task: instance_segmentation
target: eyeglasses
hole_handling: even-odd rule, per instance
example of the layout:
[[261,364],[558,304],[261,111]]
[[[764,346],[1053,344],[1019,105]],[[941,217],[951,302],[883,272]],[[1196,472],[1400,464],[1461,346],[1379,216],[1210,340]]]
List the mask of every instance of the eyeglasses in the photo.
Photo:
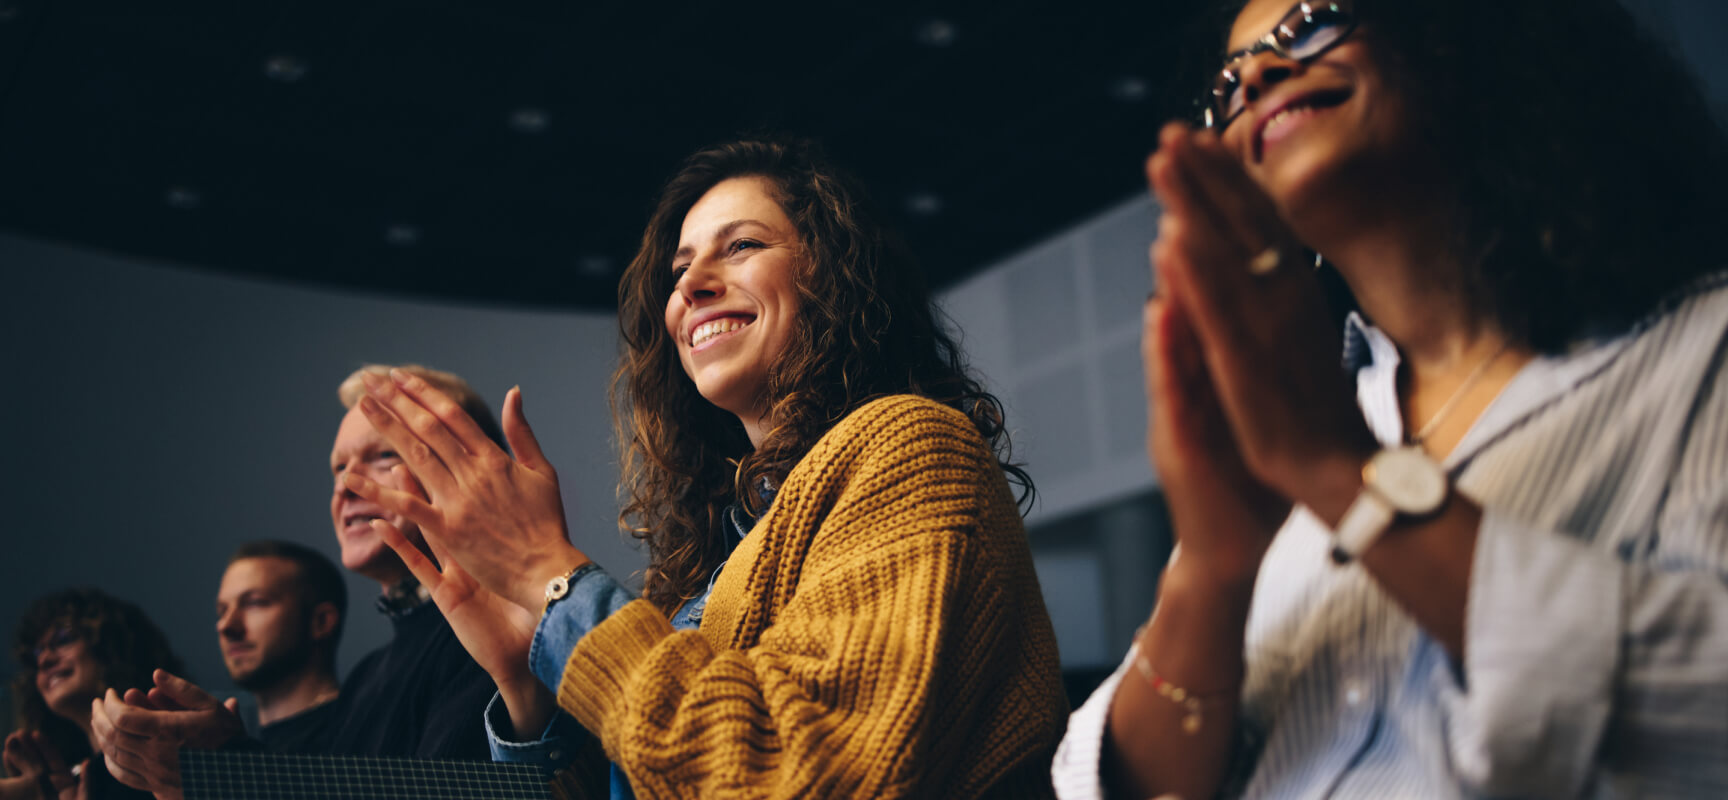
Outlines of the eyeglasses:
[[62,625],[54,630],[43,642],[27,651],[29,659],[28,667],[33,669],[40,663],[42,655],[51,651],[57,651],[83,639],[82,635],[73,627]]
[[1270,51],[1285,59],[1306,62],[1319,56],[1347,37],[1356,28],[1356,19],[1349,9],[1349,3],[1340,0],[1332,2],[1301,2],[1292,8],[1275,28],[1248,47],[1227,56],[1223,67],[1215,79],[1203,113],[1205,126],[1221,133],[1247,106],[1238,66],[1253,56]]

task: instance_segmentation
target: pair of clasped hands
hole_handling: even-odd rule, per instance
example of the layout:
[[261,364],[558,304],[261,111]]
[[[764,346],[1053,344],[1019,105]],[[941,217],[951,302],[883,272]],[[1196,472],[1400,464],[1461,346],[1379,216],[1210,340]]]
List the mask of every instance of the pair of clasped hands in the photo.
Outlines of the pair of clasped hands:
[[1360,467],[1377,448],[1356,403],[1353,381],[1340,367],[1341,341],[1304,248],[1269,196],[1213,132],[1172,123],[1161,131],[1158,150],[1147,162],[1147,176],[1162,208],[1157,239],[1151,249],[1157,292],[1145,304],[1142,346],[1149,410],[1149,452],[1166,492],[1184,564],[1218,585],[1250,585],[1272,540],[1294,503],[1302,502],[1333,523],[1353,496]]

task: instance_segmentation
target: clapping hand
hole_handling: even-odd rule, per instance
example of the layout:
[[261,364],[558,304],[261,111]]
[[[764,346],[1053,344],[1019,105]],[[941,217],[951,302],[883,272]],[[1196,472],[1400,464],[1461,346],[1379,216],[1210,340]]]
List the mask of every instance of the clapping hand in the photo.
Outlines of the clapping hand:
[[[89,773],[81,769],[78,775],[66,766],[57,748],[39,731],[18,730],[6,737],[0,760],[8,777],[0,778],[0,799],[13,800],[82,800],[89,795]],[[82,762],[79,766],[84,767],[89,762]]]
[[[544,728],[554,710],[555,700],[529,669],[528,657],[538,620],[537,615],[483,587],[443,549],[441,537],[426,536],[433,558],[429,558],[393,525],[382,519],[371,523],[386,545],[394,550],[417,580],[424,586],[467,652],[486,670],[500,690],[518,737],[532,737]],[[421,493],[411,474],[403,475],[404,490],[411,495]],[[407,471],[399,464],[392,469]]]
[[178,756],[180,748],[217,749],[244,734],[244,726],[238,714],[236,699],[221,701],[190,682],[159,669],[153,673],[154,686],[146,692],[131,688],[123,695],[110,688],[103,697],[93,701],[92,729],[110,774],[124,784],[156,794],[159,799],[179,797],[181,789]]
[[568,541],[557,477],[523,416],[520,389],[512,389],[506,398],[502,424],[515,458],[490,440],[459,405],[417,376],[396,369],[389,380],[363,372],[367,393],[358,406],[377,431],[397,449],[429,500],[409,492],[388,489],[349,471],[342,477],[347,488],[418,525],[441,562],[454,561],[483,588],[523,608],[539,613],[547,580],[589,560]]

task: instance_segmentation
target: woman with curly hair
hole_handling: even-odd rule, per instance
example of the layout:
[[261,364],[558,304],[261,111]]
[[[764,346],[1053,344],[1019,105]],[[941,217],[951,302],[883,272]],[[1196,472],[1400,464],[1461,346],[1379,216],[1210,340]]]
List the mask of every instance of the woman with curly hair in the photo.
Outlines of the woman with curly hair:
[[[1145,310],[1152,459],[1164,483],[1179,545],[1162,578],[1157,606],[1118,670],[1073,717],[1054,769],[1061,797],[1716,797],[1728,795],[1728,282],[1719,237],[1728,209],[1728,144],[1692,79],[1613,0],[1252,0],[1233,3],[1221,61],[1211,60],[1204,130],[1167,126],[1146,171],[1163,210],[1153,256],[1160,291]],[[1345,371],[1313,262],[1320,253],[1360,304],[1344,332]]]
[[[351,477],[348,486],[422,525],[443,572],[387,529],[380,530],[427,585],[470,650],[498,681],[507,713],[488,712],[496,756],[528,761],[577,744],[509,743],[545,731],[552,698],[604,746],[613,797],[1039,797],[1051,794],[1048,767],[1065,709],[1055,647],[1010,482],[1032,486],[1011,463],[1001,406],[965,373],[960,351],[939,321],[920,274],[870,214],[857,187],[804,144],[741,141],[697,152],[665,189],[619,290],[624,354],[614,381],[616,429],[623,448],[623,524],[649,545],[645,598],[637,599],[568,542],[555,476],[524,421],[519,390],[507,396],[503,424],[515,457],[486,442],[456,406],[410,375],[371,381],[364,413],[405,456],[431,503]],[[595,773],[575,767],[564,774],[574,784]]]
[[92,702],[110,689],[123,694],[132,689],[149,690],[155,668],[180,673],[184,670],[159,628],[136,606],[93,589],[70,589],[39,598],[26,612],[19,625],[13,649],[20,669],[13,686],[18,727],[5,741],[3,760],[7,777],[0,780],[0,799],[75,797],[106,798],[149,798],[149,794],[125,787],[110,777],[101,758],[88,759],[95,752],[91,735]]

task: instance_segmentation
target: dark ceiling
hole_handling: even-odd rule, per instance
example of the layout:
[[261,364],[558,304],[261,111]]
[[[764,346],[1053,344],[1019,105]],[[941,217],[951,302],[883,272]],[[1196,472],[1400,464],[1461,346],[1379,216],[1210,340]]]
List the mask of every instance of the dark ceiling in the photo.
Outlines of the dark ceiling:
[[1172,76],[1182,55],[1188,3],[860,3],[644,4],[354,0],[147,3],[136,0],[0,0],[0,230],[211,270],[468,302],[571,308],[612,308],[617,273],[633,251],[654,194],[684,156],[699,146],[756,129],[812,134],[866,180],[940,287],[1142,189],[1139,165],[1163,116],[1181,109]]

